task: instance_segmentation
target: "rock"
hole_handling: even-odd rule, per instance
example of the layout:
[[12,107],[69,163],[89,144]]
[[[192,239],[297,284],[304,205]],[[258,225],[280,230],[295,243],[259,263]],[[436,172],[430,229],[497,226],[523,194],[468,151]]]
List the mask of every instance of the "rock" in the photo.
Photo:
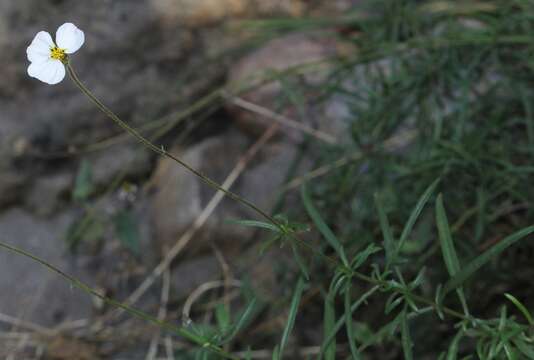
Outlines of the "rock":
[[[154,231],[154,238],[163,250],[173,245],[181,234],[185,232],[200,214],[213,195],[214,191],[180,166],[169,159],[162,159],[158,164],[156,172],[150,182],[154,194],[151,203],[150,216]],[[265,211],[269,211],[273,207],[279,185],[282,183],[291,164],[295,151],[293,147],[284,143],[268,144],[247,168],[231,190],[242,195]],[[245,136],[234,130],[216,137],[208,139],[186,150],[176,149],[171,151],[196,169],[201,171],[215,181],[223,182],[242,154],[246,153],[248,141]],[[224,199],[186,248],[191,251],[204,251],[209,249],[209,242],[213,241],[222,249],[235,251],[243,245],[253,229],[226,222],[232,219],[258,219],[258,215],[242,205],[230,199]]]
[[35,180],[32,187],[25,195],[25,206],[33,213],[37,215],[44,216],[51,215],[59,210],[62,203],[65,204],[70,197],[70,193],[73,186],[73,180],[74,178],[72,173],[63,171],[42,176]]
[[[324,60],[336,54],[336,43],[333,36],[325,36],[325,34],[303,34],[297,33],[273,40],[239,61],[230,71],[229,84],[237,84],[248,78],[267,74],[272,71],[282,71],[302,64]],[[289,101],[288,96],[277,81],[272,81],[239,95],[244,100],[297,120],[301,117],[297,108]],[[257,134],[265,129],[273,120],[237,106],[229,101],[228,109],[233,115],[239,127],[249,133]],[[334,136],[346,133],[346,127],[339,123],[341,119],[328,116],[321,107],[314,104],[304,104],[313,109],[306,112],[305,120],[307,126],[315,127],[326,132],[333,131]],[[320,73],[316,71],[307,73],[299,78],[301,88],[311,89],[325,79],[325,73],[324,69]],[[283,132],[293,137],[301,137],[301,132],[285,127]],[[336,126],[331,124],[337,122]],[[247,84],[251,83],[250,79]]]
[[199,286],[207,282],[217,280],[222,278],[222,271],[220,265],[217,260],[213,255],[206,255],[193,258],[194,259],[185,259],[180,262],[173,268],[171,273],[172,297],[176,299],[184,299]]
[[179,22],[194,27],[209,25],[229,19],[280,14],[295,16],[302,15],[304,8],[304,4],[302,0],[202,0],[151,0],[151,4],[157,13],[158,13],[168,22]]
[[100,152],[88,159],[91,165],[92,170],[93,182],[98,186],[106,186],[111,183],[120,175],[124,178],[138,178],[147,175],[151,169],[150,158],[151,152],[141,146],[137,143],[131,145],[114,147],[112,150]]
[[19,173],[9,165],[5,165],[4,168],[0,163],[0,173],[2,174],[0,177],[0,209],[4,208],[15,203],[21,199],[24,193],[24,191],[29,181],[26,177]]
[[[91,296],[74,287],[67,281],[34,261],[19,255],[0,249],[0,312],[15,317],[28,320],[46,326],[54,325],[63,321],[84,318],[91,314]],[[63,271],[84,281],[89,280],[89,275],[67,256],[64,255],[65,244],[64,235],[67,228],[72,219],[72,215],[67,213],[45,221],[39,219],[19,208],[14,208],[0,215],[0,227],[1,241],[18,247],[43,259]]]
[[[50,86],[28,77],[25,50],[38,30],[46,30],[54,34],[61,21],[74,21],[86,33],[86,44],[72,58],[73,64],[82,80],[103,102],[126,121],[136,127],[144,125],[184,106],[220,82],[225,70],[222,63],[212,65],[209,72],[204,72],[198,81],[188,78],[186,87],[180,84],[189,67],[196,67],[206,58],[206,51],[192,36],[192,32],[178,25],[163,29],[159,15],[153,11],[147,0],[137,1],[118,0],[94,3],[82,2],[20,0],[0,3],[0,62],[3,80],[0,85],[0,167],[3,177],[0,181],[2,196],[0,207],[21,200],[21,191],[32,186],[32,181],[42,175],[47,176],[58,164],[52,154],[68,152],[70,148],[82,149],[122,132],[117,126],[104,115],[67,79],[55,86]],[[60,165],[68,165],[74,172],[78,161],[69,161],[73,157],[63,157]],[[120,148],[121,156],[128,156],[126,148]],[[145,162],[140,168],[144,169],[151,164]],[[108,175],[102,174],[103,182]]]

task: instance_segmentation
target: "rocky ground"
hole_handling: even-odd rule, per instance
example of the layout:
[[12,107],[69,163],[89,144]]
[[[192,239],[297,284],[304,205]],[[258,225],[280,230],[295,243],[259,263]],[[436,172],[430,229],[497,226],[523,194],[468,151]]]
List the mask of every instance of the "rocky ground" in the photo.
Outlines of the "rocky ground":
[[[314,61],[338,54],[338,44],[314,34],[295,34],[270,41],[247,55],[224,50],[238,47],[247,35],[226,29],[228,22],[244,18],[275,15],[300,16],[312,12],[341,11],[350,1],[320,2],[297,0],[189,0],[81,1],[53,0],[41,1],[22,0],[0,2],[0,182],[0,240],[27,250],[108,295],[124,300],[205,213],[214,192],[169,160],[161,160],[128,139],[68,81],[56,86],[47,86],[26,76],[25,49],[37,31],[46,29],[52,32],[64,21],[74,21],[86,34],[86,44],[73,60],[80,77],[95,94],[131,125],[141,129],[153,122],[175,120],[178,113],[220,86],[269,69],[282,70],[305,61]],[[71,359],[73,350],[79,358],[144,358],[148,346],[130,346],[115,333],[111,345],[91,344],[58,335],[57,326],[71,326],[84,334],[92,320],[108,313],[109,308],[74,288],[63,279],[24,258],[0,250],[0,328],[5,336],[0,337],[0,356],[36,358],[41,354],[56,359]],[[320,130],[319,141],[344,141],[343,103],[309,104],[305,114],[292,105],[276,103],[284,91],[279,85],[270,84],[237,98],[227,97],[225,106],[207,114],[204,110],[186,118],[187,122],[171,128],[159,141],[170,151],[222,183],[253,143],[273,124],[273,111],[289,118],[305,119],[304,126]],[[226,220],[253,216],[237,203],[224,199],[185,243],[170,274],[171,301],[181,302],[199,285],[226,277],[232,273],[257,273],[265,296],[276,296],[274,266],[267,257],[251,266],[245,255],[254,249],[255,232],[230,224]],[[232,189],[265,209],[273,209],[276,193],[290,169],[304,131],[285,126],[254,157],[240,174]],[[159,279],[138,304],[152,311],[159,301]],[[321,74],[304,75],[299,81],[316,84]],[[260,104],[261,108],[244,109],[249,104]],[[296,172],[310,167],[305,160]],[[130,223],[135,233],[123,229]]]

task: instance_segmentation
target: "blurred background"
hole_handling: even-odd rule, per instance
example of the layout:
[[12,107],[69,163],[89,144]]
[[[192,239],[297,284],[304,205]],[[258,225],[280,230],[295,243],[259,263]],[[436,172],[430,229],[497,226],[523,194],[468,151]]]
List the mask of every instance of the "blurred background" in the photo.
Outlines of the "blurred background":
[[[534,5],[531,1],[201,0],[16,0],[0,1],[0,241],[20,247],[90,285],[101,294],[130,303],[148,313],[209,335],[238,318],[253,298],[257,301],[243,328],[224,348],[241,358],[268,358],[283,333],[295,284],[302,268],[291,246],[269,246],[271,234],[231,220],[259,218],[238,202],[214,196],[216,192],[172,161],[158,157],[126,134],[101,112],[67,79],[53,87],[28,77],[25,49],[39,30],[54,32],[63,22],[72,22],[85,32],[86,43],[71,61],[83,83],[108,107],[152,141],[271,214],[280,214],[311,228],[302,238],[328,254],[328,247],[306,213],[299,190],[304,183],[322,217],[351,254],[383,240],[374,195],[380,196],[395,236],[400,232],[421,195],[438,178],[461,262],[467,262],[508,235],[533,223],[532,156],[534,152],[533,91]],[[0,359],[194,359],[211,357],[187,342],[113,308],[28,259],[2,250],[0,254]],[[500,254],[466,287],[467,296],[475,316],[497,317],[507,291],[533,309],[532,236]],[[333,269],[304,251],[300,253],[312,278],[303,295],[295,326],[286,348],[286,359],[317,358],[323,338],[323,301]],[[433,211],[429,205],[403,248],[402,272],[410,279],[426,268],[421,293],[432,299],[436,286],[449,278],[439,250]],[[399,338],[381,330],[392,318],[384,312],[384,298],[376,297],[354,316],[356,337],[368,359],[404,358]],[[416,358],[433,359],[446,350],[455,333],[454,320],[428,315],[411,325]],[[350,357],[345,333],[340,331],[336,359]],[[473,341],[460,345],[460,355],[474,354]],[[364,282],[354,288],[355,297],[368,288]],[[462,309],[454,297],[447,304]]]

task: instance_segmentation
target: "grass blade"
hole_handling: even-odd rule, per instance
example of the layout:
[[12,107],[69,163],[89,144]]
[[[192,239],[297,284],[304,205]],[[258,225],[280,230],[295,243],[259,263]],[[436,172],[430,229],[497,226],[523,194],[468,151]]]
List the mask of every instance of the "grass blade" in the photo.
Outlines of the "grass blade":
[[409,333],[408,321],[406,312],[405,310],[402,314],[401,321],[401,329],[402,345],[403,349],[404,357],[407,360],[413,360],[412,342],[410,332]]
[[384,240],[384,246],[386,254],[386,269],[395,261],[396,253],[394,239],[390,225],[382,203],[379,195],[375,193],[374,199],[376,207],[378,212],[380,225],[382,232]]
[[486,264],[493,258],[501,253],[510,246],[527,236],[534,233],[534,225],[520,230],[503,239],[470,262],[463,270],[455,274],[445,285],[444,290],[444,294],[449,292],[459,287],[471,276],[479,269]]
[[[325,360],[335,360],[336,356],[336,341],[335,337],[337,332],[336,327],[335,308],[334,303],[334,293],[332,289],[327,295],[325,299],[324,308],[324,324],[323,337],[325,338],[325,342],[323,342],[322,351]],[[327,342],[326,339],[332,339]]]
[[307,266],[303,258],[302,258],[296,245],[292,243],[291,245],[293,254],[296,262],[299,267],[301,272],[305,279],[305,280],[309,281],[310,279],[309,271]]
[[256,299],[252,299],[249,303],[246,308],[239,317],[237,321],[233,326],[230,332],[226,337],[224,342],[231,341],[249,322],[256,309],[256,305],[257,301]]
[[[446,267],[452,280],[457,274],[461,273],[461,269],[460,264],[454,245],[448,220],[446,214],[445,208],[444,208],[442,195],[440,194],[437,199],[436,206],[436,220],[442,254]],[[468,314],[467,306],[467,302],[462,288],[457,288],[457,292],[465,313]],[[447,295],[447,289],[446,285],[442,296]]]
[[506,293],[503,295],[510,301],[514,304],[527,320],[530,325],[534,325],[534,321],[530,313],[526,308],[517,298],[510,294]]
[[401,234],[398,245],[397,252],[400,252],[405,242],[410,234],[412,230],[424,207],[434,192],[440,180],[439,177],[427,188],[423,194],[419,199],[408,220]]
[[452,341],[447,352],[446,359],[447,360],[457,360],[459,344],[460,341],[464,335],[464,331],[460,330],[455,336]]
[[227,220],[227,222],[231,223],[248,227],[253,227],[260,228],[268,230],[275,232],[280,232],[279,228],[272,224],[260,221],[252,220]]
[[351,287],[349,283],[345,290],[344,302],[345,308],[345,315],[344,313],[347,334],[348,338],[349,345],[352,357],[352,358],[356,360],[361,358],[360,357],[357,347],[355,343],[355,339],[353,329],[353,323],[351,307]]
[[315,224],[320,232],[323,236],[336,252],[341,259],[344,265],[348,267],[349,265],[342,245],[332,231],[324,221],[312,202],[308,191],[306,185],[301,186],[301,197],[303,201],[305,207],[308,214]]
[[305,283],[302,277],[298,281],[296,287],[295,292],[292,299],[289,313],[288,320],[283,333],[280,345],[279,352],[279,358],[282,359],[284,350],[289,338],[289,336],[294,326],[303,290],[304,290]]
[[443,256],[445,264],[449,273],[451,277],[456,275],[460,270],[460,263],[455,250],[452,238],[449,224],[444,207],[441,193],[438,197],[436,205],[436,220],[439,234],[439,238]]
[[[321,353],[318,358],[321,358],[324,353],[326,359],[326,351],[333,340],[335,343],[335,337],[337,333],[342,327],[345,322],[345,318],[346,314],[344,314],[332,327],[328,333],[325,329],[325,338],[321,346]],[[366,302],[368,298],[374,294],[375,292],[379,290],[380,286],[375,286],[362,295],[358,300],[358,301],[351,305],[351,315],[358,309],[360,305]],[[335,316],[333,316],[334,322],[335,320]],[[334,353],[335,356],[335,350]]]

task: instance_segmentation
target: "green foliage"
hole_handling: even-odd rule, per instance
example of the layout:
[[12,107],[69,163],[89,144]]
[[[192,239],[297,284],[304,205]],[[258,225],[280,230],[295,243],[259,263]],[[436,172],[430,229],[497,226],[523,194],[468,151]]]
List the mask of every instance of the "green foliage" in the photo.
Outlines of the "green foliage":
[[289,338],[289,336],[295,324],[296,317],[298,312],[301,298],[303,290],[305,285],[304,281],[301,277],[297,283],[289,311],[288,319],[282,335],[282,338],[279,347],[279,359],[283,359],[283,354]]
[[92,181],[92,170],[91,165],[89,161],[83,158],[75,180],[74,188],[72,194],[74,200],[82,202],[88,199],[94,190],[94,185]]
[[113,222],[116,234],[119,239],[124,246],[132,251],[134,254],[139,255],[140,247],[140,236],[138,227],[134,215],[131,211],[126,210],[122,210],[117,213],[113,218]]
[[[248,22],[244,25],[261,33],[258,42],[293,31],[311,31],[334,41],[344,50],[342,57],[320,61],[328,64],[328,71],[320,81],[300,87],[302,74],[311,67],[304,66],[285,71],[270,71],[269,78],[281,86],[276,106],[293,105],[300,120],[307,119],[309,103],[344,108],[347,140],[329,146],[306,139],[307,154],[315,167],[329,170],[309,174],[300,190],[300,205],[278,209],[290,216],[268,215],[252,206],[264,220],[236,220],[235,225],[257,228],[263,234],[260,255],[268,250],[279,251],[294,261],[284,267],[279,292],[288,295],[261,307],[255,298],[242,302],[238,310],[221,303],[214,308],[215,321],[189,325],[175,331],[198,346],[192,351],[183,351],[191,358],[208,359],[225,353],[223,347],[248,347],[246,357],[253,358],[246,331],[255,319],[281,313],[286,322],[252,345],[270,349],[273,360],[298,353],[290,341],[291,336],[306,334],[297,320],[297,314],[309,313],[316,333],[307,340],[321,338],[319,358],[330,360],[341,358],[394,358],[485,359],[534,359],[531,280],[534,276],[532,265],[533,202],[534,104],[534,4],[524,0],[452,1],[378,0],[362,5],[340,17],[289,18]],[[69,229],[68,242],[73,248],[82,241],[99,240],[110,220],[85,209],[84,216]],[[139,234],[132,214],[122,210],[112,220],[116,234],[125,246],[136,252],[139,248]],[[85,207],[94,193],[90,164],[83,160],[76,178],[72,197]],[[138,133],[113,115],[107,115],[140,140]],[[142,144],[165,157],[168,153],[144,139]],[[306,286],[313,290],[305,304],[303,294]],[[459,298],[446,296],[455,291]]]

